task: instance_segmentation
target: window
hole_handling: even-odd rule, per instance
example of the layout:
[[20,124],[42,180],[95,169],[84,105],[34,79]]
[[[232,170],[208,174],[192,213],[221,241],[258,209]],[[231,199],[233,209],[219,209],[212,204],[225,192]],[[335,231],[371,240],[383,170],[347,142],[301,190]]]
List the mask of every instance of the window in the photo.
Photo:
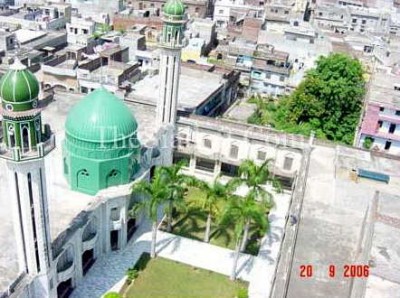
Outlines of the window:
[[389,150],[391,146],[392,142],[390,141],[386,141],[384,149],[387,150]]
[[357,19],[352,19],[352,23],[357,23]]
[[400,116],[400,110],[396,110],[395,114],[396,116]]
[[229,158],[237,158],[238,156],[239,147],[236,145],[231,145],[230,152],[229,156],[231,157]]
[[383,124],[383,121],[379,120],[378,123],[379,128],[381,128]]
[[393,134],[396,129],[396,124],[391,123],[389,129],[389,134]]
[[271,77],[271,73],[266,73],[265,76],[266,79],[270,79]]
[[179,136],[179,145],[183,147],[186,147],[187,145],[187,135],[183,133],[180,133]]
[[203,142],[204,147],[211,149],[212,147],[212,143],[210,139],[204,139]]
[[362,20],[362,24],[366,24],[366,20]]
[[384,107],[380,107],[380,111],[383,112],[385,108]]
[[219,14],[223,14],[224,12],[224,10],[219,10]]
[[282,82],[284,82],[285,78],[284,76],[280,76],[279,80]]
[[283,169],[285,170],[289,170],[287,171],[291,170],[293,162],[293,157],[287,156],[286,156],[284,160],[284,161]]
[[257,159],[260,160],[264,161],[266,158],[266,153],[265,151],[261,151],[261,150],[257,152]]

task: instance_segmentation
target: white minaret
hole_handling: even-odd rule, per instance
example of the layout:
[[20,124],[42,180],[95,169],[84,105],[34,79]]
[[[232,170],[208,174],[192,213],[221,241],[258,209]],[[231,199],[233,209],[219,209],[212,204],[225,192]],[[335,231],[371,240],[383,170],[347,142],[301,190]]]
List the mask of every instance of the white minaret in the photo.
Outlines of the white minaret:
[[3,117],[3,138],[0,145],[0,157],[6,161],[9,179],[8,183],[10,207],[13,213],[14,230],[16,234],[19,270],[33,277],[39,276],[41,281],[40,292],[34,294],[43,297],[50,295],[48,275],[52,258],[47,196],[45,167],[44,158],[55,146],[54,138],[49,129],[43,131],[41,119],[41,110],[38,106],[39,83],[33,74],[17,60],[2,78],[0,84],[1,107],[0,111]]
[[181,51],[182,47],[184,47],[183,29],[185,22],[185,9],[183,3],[179,0],[169,0],[165,5],[163,11],[163,28],[159,45],[161,49],[160,58],[160,70],[159,74],[160,78],[160,91],[157,106],[157,124],[159,128],[169,124],[174,127],[176,122],[179,81],[180,73]]

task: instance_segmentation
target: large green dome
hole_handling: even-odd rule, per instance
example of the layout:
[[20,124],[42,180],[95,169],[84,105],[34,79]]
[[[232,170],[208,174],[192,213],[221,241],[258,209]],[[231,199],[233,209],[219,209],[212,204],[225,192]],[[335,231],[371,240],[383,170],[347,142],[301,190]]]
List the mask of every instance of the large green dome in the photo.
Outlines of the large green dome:
[[18,59],[10,67],[9,71],[3,75],[0,81],[0,95],[4,106],[10,104],[15,111],[24,110],[36,107],[37,99],[39,92],[40,88],[39,83],[37,79],[34,74],[27,69]]
[[88,95],[72,108],[68,115],[66,123],[66,133],[68,137],[88,142],[101,143],[108,143],[130,138],[136,135],[137,123],[132,113],[123,102],[123,101],[102,87],[94,91]]
[[183,16],[185,13],[185,8],[183,2],[179,0],[168,0],[165,5],[163,9],[164,13],[168,15],[175,16]]

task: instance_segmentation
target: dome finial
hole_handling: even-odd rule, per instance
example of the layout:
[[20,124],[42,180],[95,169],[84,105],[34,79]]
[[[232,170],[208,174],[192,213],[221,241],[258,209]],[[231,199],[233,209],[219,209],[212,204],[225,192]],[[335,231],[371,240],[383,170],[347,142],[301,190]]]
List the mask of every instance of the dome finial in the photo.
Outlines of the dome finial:
[[11,70],[24,70],[28,68],[23,64],[22,63],[17,56],[16,58],[15,56],[14,61],[14,62],[10,67]]

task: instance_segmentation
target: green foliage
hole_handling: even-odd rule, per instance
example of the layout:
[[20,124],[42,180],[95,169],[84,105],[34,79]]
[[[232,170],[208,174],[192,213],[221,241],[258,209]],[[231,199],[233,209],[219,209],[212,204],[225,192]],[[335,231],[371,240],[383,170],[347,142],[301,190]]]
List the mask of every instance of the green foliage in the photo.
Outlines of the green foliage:
[[269,124],[278,129],[293,133],[308,135],[314,130],[317,137],[352,145],[355,130],[360,116],[365,88],[362,64],[357,60],[343,54],[332,54],[326,57],[319,57],[316,68],[309,71],[303,81],[291,95],[284,97],[273,107],[269,106],[257,107],[256,112],[247,120],[251,123],[262,125]]
[[163,205],[168,200],[169,194],[169,190],[166,184],[166,179],[161,168],[156,168],[153,176],[150,182],[143,180],[133,185],[132,190],[135,193],[140,193],[148,197],[137,204],[135,204],[128,214],[132,217],[136,217],[141,211],[144,211],[148,217],[150,219],[154,222],[157,221],[158,210],[159,206]]
[[106,293],[104,296],[104,298],[122,298],[122,295],[116,292],[108,292],[110,293]]
[[134,280],[138,277],[139,273],[137,269],[133,268],[129,268],[126,273],[127,277],[126,281],[127,281],[128,284],[131,284],[133,280]]
[[133,268],[139,271],[141,271],[145,269],[147,265],[151,258],[149,253],[143,253],[140,257],[138,261],[136,263]]
[[366,137],[364,140],[363,144],[363,148],[366,149],[370,150],[369,149],[371,148],[374,141],[374,139],[370,137]]
[[237,293],[236,297],[239,298],[247,298],[249,297],[248,293],[248,289],[246,288],[239,288],[237,292]]

